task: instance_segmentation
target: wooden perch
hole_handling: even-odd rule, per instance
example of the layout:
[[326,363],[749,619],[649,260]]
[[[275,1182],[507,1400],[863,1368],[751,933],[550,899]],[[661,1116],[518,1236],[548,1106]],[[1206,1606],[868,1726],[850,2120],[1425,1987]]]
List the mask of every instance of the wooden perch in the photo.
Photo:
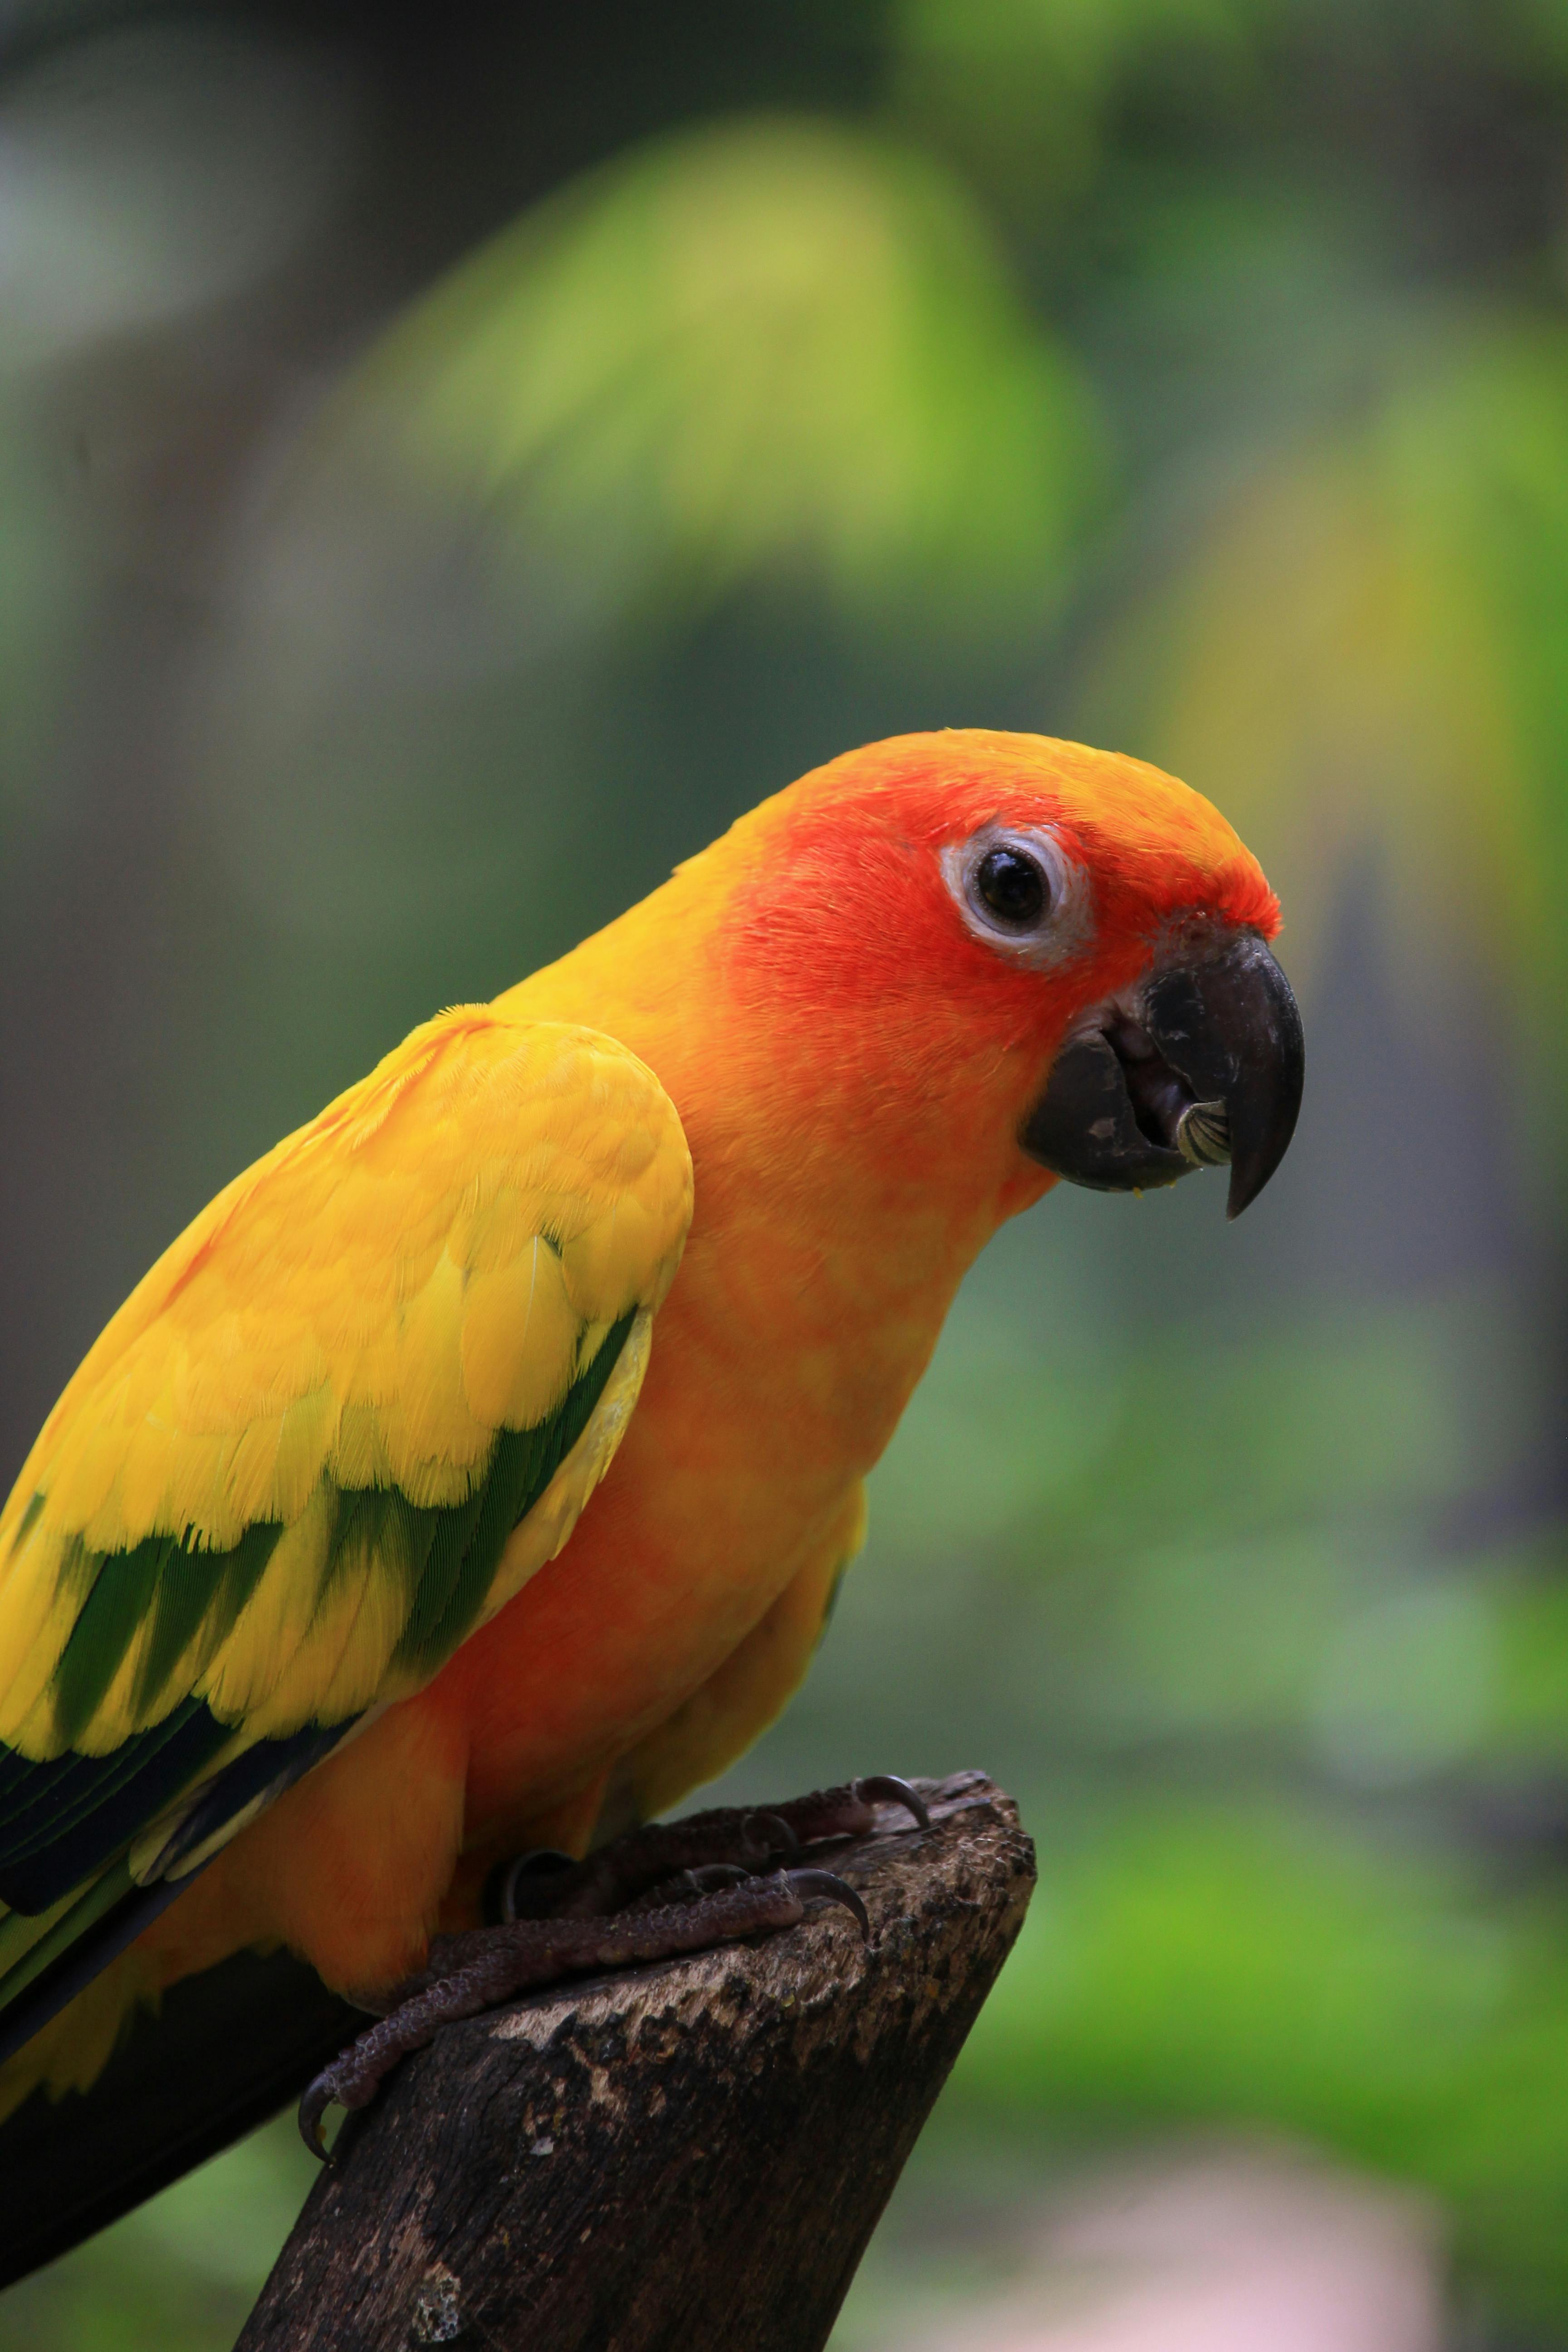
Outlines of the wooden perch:
[[314,2189],[238,2343],[237,2352],[384,2352],[443,2344],[521,2352],[818,2352],[914,2141],[1016,1934],[1034,1883],[1033,1853],[1011,1800],[974,1771],[917,1784],[933,1812],[930,1832],[911,1831],[899,1808],[881,1808],[877,1832],[811,1851],[860,1890],[873,1926],[868,1947],[845,1911],[826,1906],[786,1933],[546,1992],[443,2032],[400,2068],[365,2116],[346,2125],[338,2161]]

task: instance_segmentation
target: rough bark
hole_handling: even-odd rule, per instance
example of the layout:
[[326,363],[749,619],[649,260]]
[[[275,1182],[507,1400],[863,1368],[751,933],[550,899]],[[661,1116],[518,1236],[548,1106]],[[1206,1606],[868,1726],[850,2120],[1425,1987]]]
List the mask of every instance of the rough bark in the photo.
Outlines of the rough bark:
[[873,1925],[868,1947],[843,1909],[826,1907],[787,1933],[547,1992],[441,2033],[428,2049],[405,2061],[365,2116],[349,2123],[239,2341],[237,2352],[372,2352],[441,2343],[502,2352],[814,2352],[825,2343],[857,2264],[933,2102],[1016,1936],[1034,1883],[1033,1854],[1012,1802],[979,1773],[917,1784],[934,1816],[927,1833],[884,1807],[876,1833],[811,1852],[860,1889]]

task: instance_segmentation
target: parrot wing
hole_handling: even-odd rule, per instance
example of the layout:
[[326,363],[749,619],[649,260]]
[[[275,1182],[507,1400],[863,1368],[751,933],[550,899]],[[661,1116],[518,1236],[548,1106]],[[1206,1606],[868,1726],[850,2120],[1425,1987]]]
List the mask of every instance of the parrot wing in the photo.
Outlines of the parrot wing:
[[690,1160],[675,1109],[647,1068],[607,1036],[461,1007],[418,1029],[372,1074],[229,1186],[152,1269],[90,1351],[46,1425],[0,1520],[0,2007],[47,1969],[58,1998],[69,1949],[108,1910],[139,1927],[149,1897],[126,1914],[125,1892],[179,1879],[371,1711],[416,1688],[563,1544],[614,1451],[641,1382],[650,1319],[675,1274],[691,1211]]

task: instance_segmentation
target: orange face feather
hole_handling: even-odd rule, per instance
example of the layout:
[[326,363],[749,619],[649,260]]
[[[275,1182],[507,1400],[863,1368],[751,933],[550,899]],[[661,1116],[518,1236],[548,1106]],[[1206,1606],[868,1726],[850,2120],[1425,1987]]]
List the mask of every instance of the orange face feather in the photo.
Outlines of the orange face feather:
[[[837,1227],[878,1211],[887,1188],[924,1187],[927,1203],[963,1222],[973,1251],[998,1221],[1036,1201],[1053,1179],[1018,1150],[1017,1129],[1067,1033],[1087,1010],[1128,987],[1187,926],[1276,932],[1279,905],[1256,862],[1221,815],[1194,791],[1140,761],[1041,738],[969,729],[894,739],[844,755],[759,805],[627,915],[501,1000],[545,1017],[584,1019],[628,1043],[669,1088],[710,1186],[743,1169],[748,1182],[770,1182],[775,1154],[787,1195],[796,1197],[818,1153],[835,1197],[821,1207]],[[1047,963],[1013,961],[967,927],[943,866],[943,853],[995,824],[1052,834],[1082,878],[1086,903],[1074,950]]]
[[[1087,1006],[1127,986],[1185,922],[1249,928],[1270,939],[1279,928],[1279,904],[1254,859],[1216,811],[1190,788],[1141,762],[1066,743],[979,730],[897,738],[838,758],[753,812],[688,870],[715,868],[736,885],[722,915],[719,955],[727,997],[788,1055],[796,1087],[815,1062],[816,1084],[841,1101],[857,1086],[885,1109],[897,1097],[914,1108],[934,1085],[963,1084],[1001,1055],[1023,1056],[1025,1086],[1042,1074],[1068,1026]],[[1050,832],[1088,883],[1080,943],[1050,966],[1008,962],[965,926],[943,873],[942,853],[989,825]]]

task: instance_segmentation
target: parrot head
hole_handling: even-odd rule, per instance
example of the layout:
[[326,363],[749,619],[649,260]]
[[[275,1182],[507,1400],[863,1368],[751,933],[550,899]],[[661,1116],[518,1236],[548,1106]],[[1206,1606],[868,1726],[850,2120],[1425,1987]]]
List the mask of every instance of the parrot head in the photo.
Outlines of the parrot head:
[[1296,1124],[1303,1084],[1303,1033],[1292,992],[1268,944],[1279,927],[1279,906],[1256,861],[1221,815],[1194,790],[1141,761],[1040,737],[973,729],[900,737],[843,756],[752,812],[716,848],[731,869],[725,985],[766,1001],[771,1051],[800,1039],[869,1108],[921,1097],[950,1116],[967,1086],[972,1115],[1006,1125],[1008,1146],[1037,1170],[1098,1190],[1127,1192],[1168,1185],[1197,1170],[1228,1164],[1231,1217],[1253,1202],[1281,1161]]

